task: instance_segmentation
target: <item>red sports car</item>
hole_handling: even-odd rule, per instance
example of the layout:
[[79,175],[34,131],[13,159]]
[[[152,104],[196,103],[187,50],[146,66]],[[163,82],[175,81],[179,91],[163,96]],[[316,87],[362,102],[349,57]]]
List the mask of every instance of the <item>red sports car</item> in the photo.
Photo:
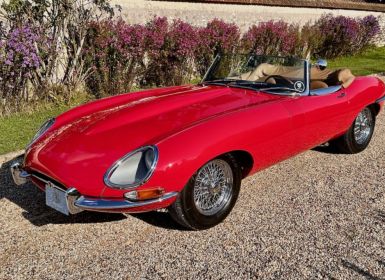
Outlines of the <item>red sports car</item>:
[[47,205],[65,214],[74,214],[84,210],[92,211],[129,213],[151,211],[167,207],[173,218],[183,226],[193,229],[206,229],[220,223],[231,211],[237,199],[242,179],[260,170],[321,144],[328,142],[344,153],[358,153],[367,147],[373,134],[376,117],[384,105],[385,84],[376,77],[354,77],[348,69],[333,71],[328,69],[324,60],[312,66],[308,61],[289,57],[275,57],[251,55],[223,55],[217,57],[200,84],[156,89],[110,97],[82,105],[46,122],[41,128],[26,149],[23,162],[13,164],[11,170],[15,183],[19,185],[29,180],[45,191]]

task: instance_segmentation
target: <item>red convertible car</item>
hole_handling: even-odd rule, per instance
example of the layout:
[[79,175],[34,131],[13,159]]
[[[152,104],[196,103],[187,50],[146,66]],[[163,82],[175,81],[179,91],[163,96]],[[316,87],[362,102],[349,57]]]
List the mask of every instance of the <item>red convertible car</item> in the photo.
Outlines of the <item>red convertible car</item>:
[[231,211],[237,199],[242,179],[260,170],[321,144],[328,142],[344,153],[359,153],[368,146],[374,130],[376,117],[384,105],[385,84],[376,77],[354,77],[348,69],[333,71],[328,69],[324,60],[312,66],[309,61],[288,57],[275,57],[251,55],[223,55],[217,57],[200,84],[156,89],[110,97],[82,105],[46,122],[41,128],[26,149],[24,160],[13,164],[11,170],[15,184],[20,185],[30,180],[46,193],[46,204],[65,214],[75,214],[83,210],[104,212],[135,213],[167,208],[173,218],[183,226],[196,230],[209,228],[221,222]]

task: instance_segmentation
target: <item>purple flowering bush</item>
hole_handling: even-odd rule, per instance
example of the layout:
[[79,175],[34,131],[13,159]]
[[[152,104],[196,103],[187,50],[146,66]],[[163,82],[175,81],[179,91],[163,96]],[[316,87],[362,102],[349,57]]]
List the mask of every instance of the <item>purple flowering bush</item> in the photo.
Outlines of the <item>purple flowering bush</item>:
[[197,42],[196,48],[194,52],[195,56],[196,67],[199,74],[203,76],[205,72],[217,54],[233,53],[237,49],[239,45],[240,34],[240,30],[238,26],[233,23],[227,23],[222,20],[218,19],[213,19],[212,21],[208,22],[207,26],[202,28],[197,29]]
[[361,19],[357,19],[343,16],[337,16],[335,17],[329,14],[323,16],[316,22],[314,26],[318,31],[321,37],[321,42],[318,47],[314,51],[314,55],[322,57],[331,58],[339,56],[358,53],[373,42],[380,31],[378,19],[373,16],[368,16]]
[[91,71],[86,80],[86,85],[96,97],[101,97],[129,91],[143,71],[143,63],[145,51],[145,28],[140,25],[129,25],[121,20],[115,21],[106,20],[99,22],[94,22],[90,24],[89,32],[83,53],[87,67]]
[[268,21],[266,22],[262,22],[257,25],[252,25],[242,38],[242,49],[246,52],[252,52],[257,54],[276,55],[296,55],[300,34],[298,26],[291,24],[291,25],[283,21]]
[[10,31],[6,34],[3,33],[3,37],[0,41],[0,89],[1,97],[6,100],[12,101],[18,107],[20,99],[18,99],[20,94],[24,96],[27,101],[29,97],[27,92],[28,82],[32,77],[40,65],[40,58],[36,46],[40,39],[37,29],[28,25],[25,25],[8,30]]
[[[219,19],[213,19],[204,27],[195,27],[178,19],[171,21],[164,17],[155,17],[144,25],[132,25],[122,20],[109,17],[92,16],[88,10],[79,10],[75,4],[72,9],[70,24],[59,24],[55,21],[40,23],[40,15],[37,10],[31,9],[32,19],[25,16],[24,10],[32,8],[27,4],[8,18],[7,29],[0,21],[0,115],[21,109],[20,105],[27,103],[31,100],[47,100],[47,96],[62,96],[65,100],[78,85],[85,85],[89,92],[97,98],[129,91],[143,87],[177,85],[201,78],[217,54],[229,54],[237,52],[277,55],[289,55],[331,58],[338,56],[356,54],[376,42],[381,33],[379,19],[373,16],[359,18],[325,15],[315,22],[310,22],[301,27],[281,21],[267,21],[252,26],[242,35],[238,26]],[[100,0],[99,11],[109,11],[105,0]],[[54,87],[60,87],[60,91],[52,93]]]
[[177,85],[188,82],[192,78],[193,72],[193,55],[197,45],[196,29],[189,24],[180,20],[175,20],[170,24],[165,17],[160,18],[156,17],[146,25],[147,32],[146,45],[148,62],[146,65],[146,71],[141,84],[145,86],[148,85]]
[[84,54],[92,71],[87,81],[87,86],[96,97],[130,91],[134,87],[163,86],[176,85],[188,82],[194,78],[202,77],[216,55],[220,53],[232,53],[237,52],[276,55],[293,55],[305,57],[311,54],[314,58],[319,56],[327,58],[358,52],[374,42],[380,31],[378,19],[372,16],[356,19],[340,16],[325,15],[314,23],[308,23],[301,27],[281,21],[267,21],[251,26],[247,32],[242,36],[237,25],[217,19],[212,20],[204,27],[194,27],[187,23],[180,20],[169,21],[164,17],[155,17],[144,25],[130,25],[121,20],[115,21],[110,19],[99,22],[95,22],[90,25],[90,30]]

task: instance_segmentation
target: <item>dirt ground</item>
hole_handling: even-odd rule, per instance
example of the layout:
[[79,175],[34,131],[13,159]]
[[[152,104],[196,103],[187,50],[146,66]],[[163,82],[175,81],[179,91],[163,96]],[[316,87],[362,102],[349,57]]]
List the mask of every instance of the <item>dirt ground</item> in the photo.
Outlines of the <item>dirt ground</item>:
[[67,217],[45,206],[44,194],[31,184],[18,188],[13,185],[8,170],[11,159],[7,158],[0,171],[0,279],[72,279],[85,278],[112,279],[136,279],[140,278],[157,279],[245,279],[249,278],[278,279],[385,279],[385,115],[382,111],[378,119],[374,139],[366,151],[356,155],[337,154],[323,147],[309,151],[257,174],[245,180],[237,203],[232,213],[223,223],[209,230],[197,232],[183,230],[173,222],[165,212],[157,212],[127,216],[84,212],[74,216]]

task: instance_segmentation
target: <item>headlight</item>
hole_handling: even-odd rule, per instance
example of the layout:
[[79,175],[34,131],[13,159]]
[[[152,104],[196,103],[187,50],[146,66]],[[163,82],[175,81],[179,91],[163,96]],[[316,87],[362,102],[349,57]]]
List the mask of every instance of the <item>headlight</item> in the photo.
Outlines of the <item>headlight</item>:
[[144,183],[149,179],[153,172],[155,168],[158,158],[158,149],[154,146],[145,146],[134,151],[128,154],[113,164],[111,168],[107,171],[104,177],[104,181],[106,185],[113,188],[124,189],[133,188],[138,186]]
[[47,120],[40,128],[34,136],[30,142],[27,146],[27,149],[34,143],[53,125],[55,121],[55,118],[50,118],[52,119]]

